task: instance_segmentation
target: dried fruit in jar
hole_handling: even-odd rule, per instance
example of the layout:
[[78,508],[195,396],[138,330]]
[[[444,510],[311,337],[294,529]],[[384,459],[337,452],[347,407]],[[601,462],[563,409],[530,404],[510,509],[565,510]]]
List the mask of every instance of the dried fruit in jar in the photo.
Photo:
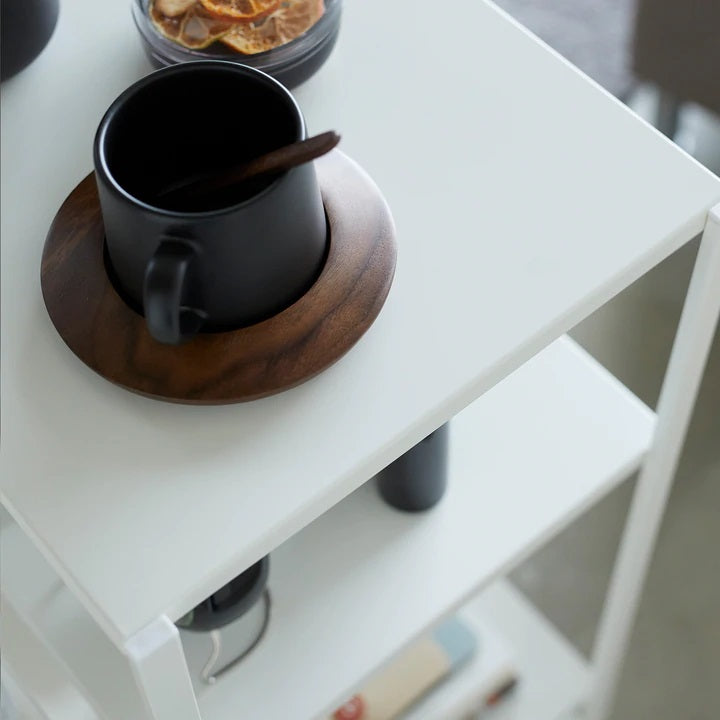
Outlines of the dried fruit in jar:
[[270,50],[290,42],[307,31],[323,16],[325,8],[324,0],[150,0],[148,12],[155,27],[166,38],[190,49],[204,49],[219,39],[228,47],[242,54],[255,54]]
[[243,54],[254,54],[266,51],[285,44],[300,36],[312,27],[324,13],[324,0],[284,0],[276,11],[270,15],[252,23],[233,26],[221,39],[224,44]]
[[[172,16],[164,14],[162,7],[167,4],[169,0],[154,0],[150,6],[149,12],[153,23],[158,31],[167,38],[189,49],[203,49],[219,39],[233,27],[234,23],[230,21],[221,19],[207,12],[201,4],[194,0],[189,8],[179,15]],[[171,0],[170,4],[179,6],[179,0]]]
[[252,22],[268,15],[276,10],[280,4],[280,0],[198,0],[207,11],[223,19],[227,19],[237,22]]
[[162,15],[168,17],[176,17],[181,15],[190,9],[196,2],[196,0],[155,0],[154,7],[157,12]]

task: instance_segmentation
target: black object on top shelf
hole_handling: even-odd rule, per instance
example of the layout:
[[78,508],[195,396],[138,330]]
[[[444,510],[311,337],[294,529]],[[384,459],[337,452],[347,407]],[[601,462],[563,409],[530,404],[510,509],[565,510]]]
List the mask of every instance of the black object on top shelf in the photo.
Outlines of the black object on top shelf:
[[15,75],[32,62],[43,50],[53,33],[57,22],[59,11],[59,0],[2,0],[0,7],[0,79],[5,80]]

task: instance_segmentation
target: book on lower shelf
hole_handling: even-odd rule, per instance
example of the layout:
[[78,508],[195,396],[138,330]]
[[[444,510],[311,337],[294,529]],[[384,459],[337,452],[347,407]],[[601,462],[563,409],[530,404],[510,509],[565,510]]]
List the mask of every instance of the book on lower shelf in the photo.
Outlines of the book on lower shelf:
[[432,717],[441,720],[470,720],[489,707],[498,703],[513,689],[518,680],[511,655],[502,641],[491,629],[484,627],[468,614],[461,614],[445,620],[412,642],[381,669],[360,685],[355,693],[326,720],[427,720]]

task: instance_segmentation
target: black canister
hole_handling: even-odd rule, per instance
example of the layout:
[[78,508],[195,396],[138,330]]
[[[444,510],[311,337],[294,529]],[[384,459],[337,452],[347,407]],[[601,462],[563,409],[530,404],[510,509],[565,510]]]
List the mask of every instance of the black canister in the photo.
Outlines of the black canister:
[[32,62],[43,50],[53,33],[57,22],[59,11],[59,0],[2,0],[0,22],[0,79],[5,80],[15,75]]
[[193,682],[215,683],[216,678],[245,658],[260,642],[267,628],[270,617],[270,597],[267,585],[269,570],[269,555],[259,561],[229,583],[222,587],[177,621],[181,639]]
[[446,423],[408,451],[382,471],[378,477],[378,485],[381,496],[391,506],[404,511],[415,512],[427,510],[437,504],[444,494],[447,483],[447,468],[449,433],[449,423]]

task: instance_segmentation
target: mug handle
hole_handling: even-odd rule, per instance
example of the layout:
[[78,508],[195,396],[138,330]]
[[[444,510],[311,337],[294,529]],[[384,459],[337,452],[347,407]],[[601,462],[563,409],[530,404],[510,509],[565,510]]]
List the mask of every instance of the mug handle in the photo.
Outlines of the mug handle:
[[202,326],[207,316],[206,312],[199,308],[191,307],[185,304],[185,299],[188,294],[188,272],[196,256],[193,246],[186,241],[170,238],[162,241],[146,267],[143,292],[143,301],[146,321],[150,334],[158,341],[165,344],[177,345],[194,337]]

